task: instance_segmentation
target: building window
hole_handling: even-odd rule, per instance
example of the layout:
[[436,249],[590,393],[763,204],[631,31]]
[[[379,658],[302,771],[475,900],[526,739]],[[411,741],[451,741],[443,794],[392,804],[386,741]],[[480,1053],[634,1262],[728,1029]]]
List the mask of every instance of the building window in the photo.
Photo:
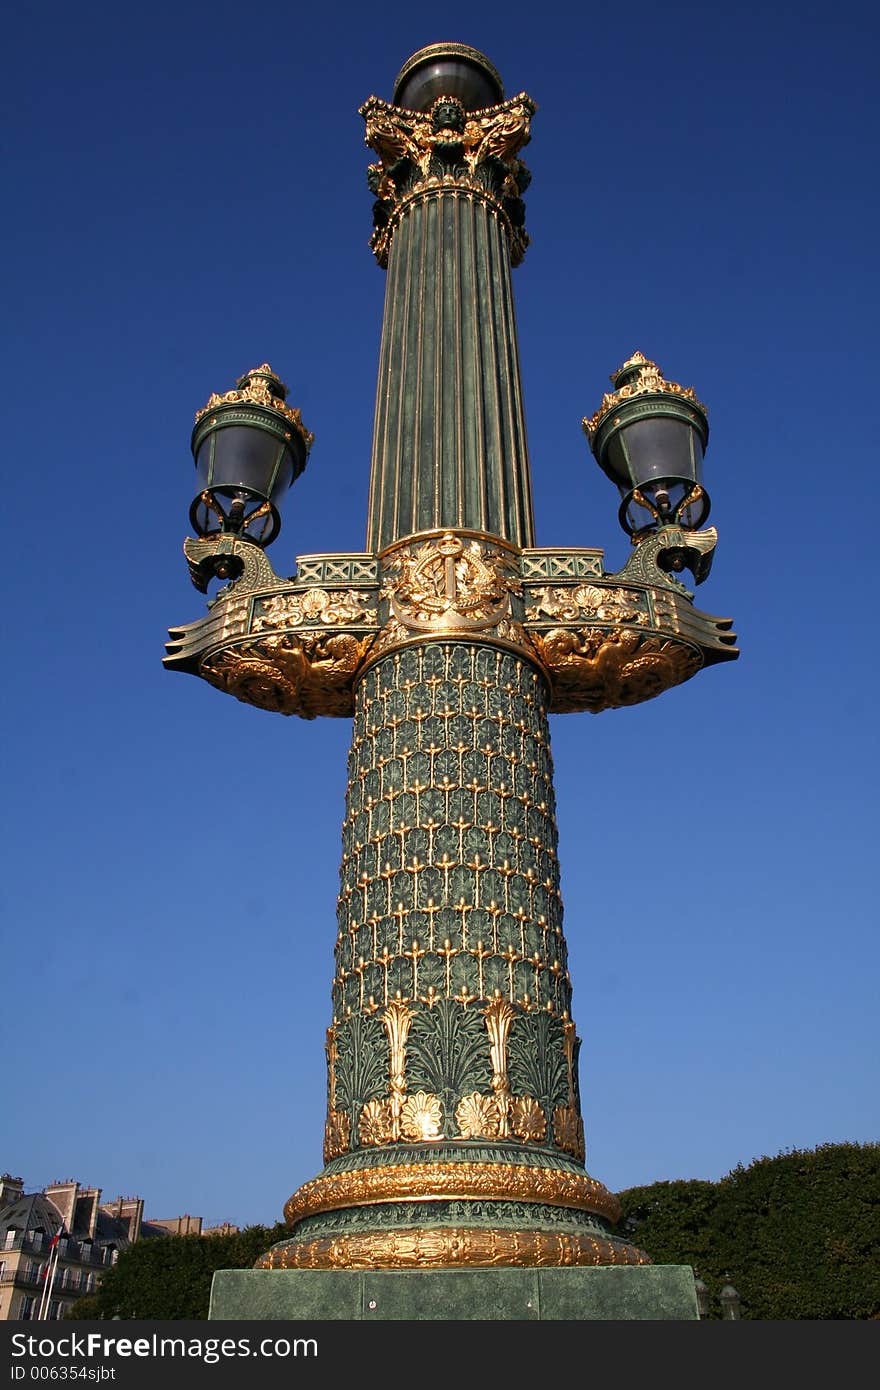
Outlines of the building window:
[[60,1237],[58,1243],[58,1251],[60,1256],[66,1256],[68,1249],[68,1237]]
[[22,1300],[21,1305],[20,1318],[23,1320],[30,1320],[33,1316],[33,1310],[35,1302],[35,1298],[31,1296],[25,1296]]
[[15,1244],[16,1236],[20,1233],[14,1228],[8,1228],[6,1235],[4,1249],[12,1249]]

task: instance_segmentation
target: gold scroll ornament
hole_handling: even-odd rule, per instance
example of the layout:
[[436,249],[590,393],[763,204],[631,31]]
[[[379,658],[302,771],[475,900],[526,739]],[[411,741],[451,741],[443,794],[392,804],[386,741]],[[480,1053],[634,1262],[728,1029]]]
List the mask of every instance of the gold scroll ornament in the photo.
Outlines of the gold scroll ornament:
[[283,1215],[290,1226],[319,1213],[355,1206],[404,1201],[489,1200],[534,1202],[592,1212],[616,1223],[620,1216],[620,1205],[616,1197],[588,1174],[521,1164],[460,1162],[398,1164],[320,1176],[299,1188],[287,1202]]
[[651,1264],[649,1257],[631,1245],[586,1235],[464,1227],[407,1229],[330,1237],[302,1243],[291,1241],[268,1252],[257,1262],[256,1268],[273,1269],[305,1268],[318,1269],[377,1269],[436,1268],[452,1266],[487,1267],[546,1267]]
[[249,639],[234,646],[210,653],[201,660],[199,673],[212,684],[242,701],[273,712],[310,718],[320,715],[348,716],[353,713],[352,681],[373,641],[373,636],[361,638],[348,634],[277,633],[267,636]]
[[530,638],[537,656],[550,675],[553,693],[552,711],[588,710],[593,712],[641,703],[690,678],[702,667],[704,657],[696,647],[678,640],[652,635],[628,628],[608,630],[588,627],[579,629],[559,628],[542,633],[532,632]]

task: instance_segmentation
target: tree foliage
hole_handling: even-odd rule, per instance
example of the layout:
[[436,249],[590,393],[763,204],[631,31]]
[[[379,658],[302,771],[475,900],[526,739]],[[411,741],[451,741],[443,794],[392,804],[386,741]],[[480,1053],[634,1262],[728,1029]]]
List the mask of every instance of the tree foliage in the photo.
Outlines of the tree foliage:
[[272,1228],[256,1225],[229,1236],[170,1236],[144,1238],[121,1253],[116,1264],[105,1273],[95,1294],[78,1301],[66,1316],[71,1318],[176,1319],[207,1319],[212,1277],[217,1269],[252,1268],[257,1259],[273,1244],[289,1235],[289,1230],[282,1222]]
[[698,1181],[660,1182],[619,1193],[623,1212],[619,1230],[659,1263],[690,1264],[709,1288],[712,1316],[720,1317],[719,1293],[728,1276],[742,1298],[742,1317],[766,1320],[866,1319],[880,1316],[880,1144],[825,1144],[813,1150],[792,1150],[736,1168],[717,1183]]

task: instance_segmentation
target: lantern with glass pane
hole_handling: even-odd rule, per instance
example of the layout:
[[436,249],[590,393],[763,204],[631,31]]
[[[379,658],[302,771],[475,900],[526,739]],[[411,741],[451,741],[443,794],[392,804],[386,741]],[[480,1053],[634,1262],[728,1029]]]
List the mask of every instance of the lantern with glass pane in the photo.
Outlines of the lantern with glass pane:
[[701,527],[709,517],[710,501],[702,481],[702,461],[709,434],[707,411],[691,389],[665,380],[659,367],[637,351],[610,377],[615,390],[605,395],[598,411],[582,423],[595,459],[622,494],[618,520],[635,543],[670,524],[693,530]]
[[214,394],[196,417],[191,446],[201,487],[190,508],[190,520],[199,537],[230,535],[266,547],[277,537],[281,525],[278,507],[281,497],[302,472],[314,437],[303,426],[299,410],[286,405],[287,388],[266,362],[238,379],[236,388],[222,395]]

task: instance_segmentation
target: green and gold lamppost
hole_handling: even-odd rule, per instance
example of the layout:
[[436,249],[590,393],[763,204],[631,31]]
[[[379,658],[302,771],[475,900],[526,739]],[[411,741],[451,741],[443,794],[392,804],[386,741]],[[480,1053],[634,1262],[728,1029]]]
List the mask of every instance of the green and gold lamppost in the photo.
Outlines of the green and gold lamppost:
[[563,926],[548,715],[635,705],[738,653],[730,622],[698,611],[677,573],[706,578],[716,541],[700,471],[709,429],[704,406],[638,352],[622,365],[586,431],[598,463],[621,491],[621,520],[635,547],[622,571],[607,574],[598,548],[536,548],[510,271],[527,249],[522,196],[530,178],[520,157],[536,107],[525,93],[505,100],[500,77],[485,56],[461,44],[436,44],[415,54],[399,73],[391,104],[372,96],[363,107],[374,205],[373,253],[387,273],[365,552],[299,556],[293,580],[276,575],[262,548],[278,533],[278,498],[303,468],[311,439],[270,366],[261,366],[199,413],[193,443],[200,483],[185,551],[197,588],[216,576],[230,580],[201,621],[171,631],[166,666],[190,672],[246,702],[287,715],[353,717],[327,1058],[329,1079],[323,1172],[292,1195],[285,1209],[291,1236],[262,1257],[263,1269],[440,1271],[492,1266],[511,1269],[645,1264],[647,1258],[614,1230],[619,1204],[585,1169],[576,1030]]

